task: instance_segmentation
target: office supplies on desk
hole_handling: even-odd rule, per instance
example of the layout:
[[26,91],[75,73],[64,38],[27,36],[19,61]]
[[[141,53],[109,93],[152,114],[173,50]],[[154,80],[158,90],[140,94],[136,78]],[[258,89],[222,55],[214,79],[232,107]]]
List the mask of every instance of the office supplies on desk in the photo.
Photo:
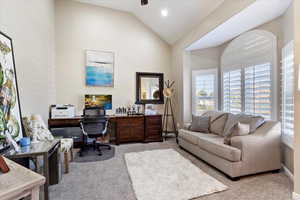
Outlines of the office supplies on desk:
[[50,118],[56,119],[61,118],[70,118],[75,117],[76,113],[76,110],[74,105],[51,105],[50,112]]

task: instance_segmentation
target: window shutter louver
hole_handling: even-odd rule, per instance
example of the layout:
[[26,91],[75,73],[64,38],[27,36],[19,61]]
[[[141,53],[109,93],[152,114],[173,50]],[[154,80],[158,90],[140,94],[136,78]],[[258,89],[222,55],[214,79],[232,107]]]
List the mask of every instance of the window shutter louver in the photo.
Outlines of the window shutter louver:
[[223,105],[224,111],[228,112],[237,113],[241,112],[241,95],[242,97],[241,90],[242,87],[241,82],[241,71],[239,68],[238,70],[228,71],[230,72],[225,72],[223,75]]
[[288,135],[293,135],[294,133],[294,47],[293,42],[291,42],[283,48],[282,53],[282,59],[283,57],[282,64],[282,128],[283,134]]
[[267,119],[271,119],[271,91],[271,63],[265,63],[267,64],[258,65],[245,68],[245,96],[244,94],[245,102],[245,113],[254,115],[258,115],[262,116]]

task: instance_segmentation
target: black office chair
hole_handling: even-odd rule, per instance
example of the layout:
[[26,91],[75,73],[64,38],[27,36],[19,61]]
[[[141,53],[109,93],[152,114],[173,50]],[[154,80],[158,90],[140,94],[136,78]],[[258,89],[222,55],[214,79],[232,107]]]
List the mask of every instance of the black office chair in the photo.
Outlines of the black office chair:
[[105,110],[102,108],[97,107],[94,107],[90,108],[85,108],[84,110],[84,114],[83,118],[80,123],[81,128],[83,135],[83,145],[81,148],[80,152],[80,156],[82,156],[83,150],[84,152],[85,147],[89,146],[89,140],[92,140],[94,149],[99,151],[99,155],[101,156],[102,154],[101,147],[105,147],[109,149],[110,151],[111,147],[109,144],[104,144],[97,140],[97,138],[105,136],[108,132],[108,120],[105,115]]

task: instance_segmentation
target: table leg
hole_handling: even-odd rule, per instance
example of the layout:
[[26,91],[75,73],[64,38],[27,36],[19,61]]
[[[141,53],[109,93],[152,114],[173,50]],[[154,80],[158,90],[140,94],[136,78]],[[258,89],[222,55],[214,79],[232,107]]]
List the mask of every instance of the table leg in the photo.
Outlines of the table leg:
[[39,187],[36,187],[32,189],[31,194],[31,200],[39,200]]
[[73,146],[72,146],[70,151],[71,155],[71,163],[74,159],[73,150]]
[[48,190],[49,184],[49,162],[48,153],[47,153],[43,155],[44,165],[44,175],[46,179],[44,186],[44,200],[48,200],[49,198]]
[[69,155],[68,157],[69,153],[67,152],[68,151],[64,152],[64,157],[65,171],[66,174],[69,173]]

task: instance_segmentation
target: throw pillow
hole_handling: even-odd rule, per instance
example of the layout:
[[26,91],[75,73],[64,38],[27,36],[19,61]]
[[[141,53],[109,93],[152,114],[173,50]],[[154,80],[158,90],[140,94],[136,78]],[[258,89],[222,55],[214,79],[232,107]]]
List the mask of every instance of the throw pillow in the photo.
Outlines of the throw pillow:
[[231,132],[224,137],[224,144],[230,145],[231,143],[231,138],[235,136],[242,136],[249,135],[250,133],[250,125],[248,124],[243,123],[239,122],[235,124]]
[[234,131],[236,125],[239,121],[239,119],[237,115],[230,113],[228,114],[228,118],[224,127],[224,132],[223,136],[226,137],[230,135],[231,133],[232,135],[233,129]]
[[209,133],[210,117],[202,116],[192,116],[192,122],[190,128],[191,131],[206,133]]
[[209,116],[210,118],[210,132],[218,135],[223,136],[224,134],[224,130],[225,124],[227,120],[228,116],[229,113],[222,112],[218,111],[209,111],[205,113],[201,116]]
[[256,116],[243,114],[237,114],[237,116],[239,120],[239,122],[246,124],[249,124],[250,126],[250,133],[254,133],[258,127],[259,128],[263,123],[264,125],[265,120],[264,118],[260,116]]
[[234,130],[232,134],[232,136],[242,136],[249,135],[250,133],[250,125],[248,124],[243,123],[239,122],[238,122],[235,129]]

